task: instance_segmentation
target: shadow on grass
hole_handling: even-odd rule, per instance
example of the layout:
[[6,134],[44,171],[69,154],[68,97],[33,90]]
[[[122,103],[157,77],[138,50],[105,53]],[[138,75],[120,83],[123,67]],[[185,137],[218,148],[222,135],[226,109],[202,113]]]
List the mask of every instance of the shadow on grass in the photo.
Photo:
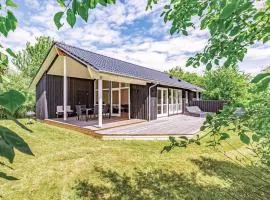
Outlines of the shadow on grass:
[[[84,199],[108,199],[112,200],[127,199],[139,200],[166,199],[235,199],[269,199],[270,197],[268,193],[270,186],[255,178],[250,175],[246,174],[246,169],[229,162],[210,159],[202,157],[201,159],[191,160],[194,164],[198,166],[200,170],[200,174],[204,174],[205,178],[209,178],[207,182],[203,182],[203,178],[198,181],[198,174],[194,173],[190,174],[165,171],[161,170],[155,170],[146,172],[135,170],[132,175],[120,174],[116,171],[106,170],[98,168],[96,170],[100,175],[101,180],[104,184],[95,184],[88,180],[78,180],[73,188],[75,191],[77,196]],[[213,177],[221,179],[221,181],[228,183],[226,187],[216,184],[211,183]],[[248,169],[255,171],[260,169]]]
[[12,176],[8,176],[6,173],[2,172],[0,172],[0,178],[1,178],[11,181],[18,180],[20,179],[16,179],[18,178]]

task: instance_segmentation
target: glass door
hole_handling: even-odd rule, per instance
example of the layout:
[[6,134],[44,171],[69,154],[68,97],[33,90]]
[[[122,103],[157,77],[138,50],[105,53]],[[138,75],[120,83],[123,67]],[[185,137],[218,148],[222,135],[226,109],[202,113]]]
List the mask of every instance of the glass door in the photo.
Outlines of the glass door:
[[157,111],[158,117],[167,116],[168,114],[168,89],[164,88],[158,88],[157,91],[157,101],[158,99],[157,106]]
[[182,90],[178,90],[178,113],[181,113],[182,111],[182,105],[183,101],[182,100]]
[[112,116],[119,116],[120,118],[120,90],[118,89],[112,89],[112,93],[111,98],[112,98],[111,113]]

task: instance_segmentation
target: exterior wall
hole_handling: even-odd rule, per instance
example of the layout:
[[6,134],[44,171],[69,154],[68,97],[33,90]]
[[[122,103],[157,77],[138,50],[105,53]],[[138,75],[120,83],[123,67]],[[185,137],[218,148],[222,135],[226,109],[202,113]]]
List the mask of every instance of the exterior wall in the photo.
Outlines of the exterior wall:
[[[56,105],[63,105],[63,77],[59,76],[44,74],[42,78],[37,85],[36,90],[36,114],[37,118],[42,120],[46,118],[56,118]],[[68,99],[67,104],[71,106],[71,109],[75,111],[75,105],[79,104],[83,104],[93,108],[94,104],[94,80],[81,79],[68,77]]]
[[[148,108],[149,102],[149,97],[148,99],[149,94],[149,90],[150,84],[149,84],[145,86],[141,85],[137,85],[131,84],[130,87],[130,100],[131,106],[130,104],[131,114],[131,118],[136,119],[143,119],[148,120],[149,118],[149,106]],[[157,119],[157,87],[152,87],[151,90],[151,101],[150,103],[151,107],[150,112],[151,110],[151,120],[153,120]]]
[[48,118],[47,102],[46,93],[46,74],[44,74],[36,86],[36,117],[39,119],[43,119]]
[[131,84],[130,87],[130,102],[131,118],[136,119],[148,119],[148,86],[137,85]]
[[[56,118],[56,105],[63,105],[63,77],[54,75],[44,74],[40,80],[36,87],[36,114],[38,119],[52,118]],[[68,100],[67,105],[71,105],[71,109],[75,111],[75,105],[81,104],[82,105],[87,105],[87,107],[94,107],[94,80],[81,79],[77,78],[72,78],[68,77]],[[148,120],[149,116],[149,107],[148,109],[149,100],[148,96],[150,84],[144,85],[140,85],[130,84],[130,114],[131,118],[138,119],[143,119]],[[157,87],[172,88],[167,86],[160,85],[155,87],[151,88],[151,120],[157,119]],[[185,89],[182,89],[183,109],[182,107],[183,113],[185,110]],[[195,92],[188,91],[189,102],[196,96]]]

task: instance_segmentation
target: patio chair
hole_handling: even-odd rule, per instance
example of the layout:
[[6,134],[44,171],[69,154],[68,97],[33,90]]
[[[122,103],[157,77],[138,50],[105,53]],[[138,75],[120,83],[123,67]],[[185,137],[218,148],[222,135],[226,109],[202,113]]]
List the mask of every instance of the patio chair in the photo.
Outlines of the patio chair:
[[60,116],[58,115],[63,115],[64,113],[63,106],[57,106],[56,109],[56,114],[57,118]]
[[98,116],[98,105],[95,105],[93,110],[90,114],[90,119],[91,117],[92,115],[94,119],[95,118]]
[[86,119],[86,113],[82,111],[81,105],[75,105],[77,117],[78,117],[78,120],[82,120],[81,119],[84,115]]
[[80,105],[81,107],[82,112],[86,112],[86,105]]
[[188,114],[189,114],[193,116],[200,117],[206,117],[206,115],[207,113],[202,111],[198,106],[188,106],[186,107]]
[[107,114],[110,119],[110,106],[111,105],[107,104],[103,107],[103,114],[106,118]]
[[71,106],[66,106],[68,116],[69,114],[73,114],[73,109],[72,111]]

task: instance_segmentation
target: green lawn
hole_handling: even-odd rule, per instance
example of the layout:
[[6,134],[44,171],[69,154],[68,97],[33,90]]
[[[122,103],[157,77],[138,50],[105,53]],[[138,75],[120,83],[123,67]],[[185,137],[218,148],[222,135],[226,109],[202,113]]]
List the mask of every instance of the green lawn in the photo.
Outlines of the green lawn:
[[[5,127],[15,132],[27,142],[35,156],[26,155],[16,150],[16,156],[13,164],[9,164],[6,159],[0,158],[0,173],[13,177],[19,180],[7,180],[0,177],[0,198],[13,200],[30,199],[135,199],[255,199],[267,199],[267,188],[257,189],[267,184],[249,172],[262,176],[263,170],[248,164],[247,160],[240,161],[245,164],[242,166],[228,160],[224,155],[210,147],[193,145],[186,149],[176,149],[169,153],[160,154],[161,149],[169,142],[163,141],[102,141],[83,134],[54,127],[36,122],[31,125],[26,125],[32,132],[26,131],[11,121],[0,121],[0,132]],[[249,151],[240,144],[234,136],[230,142],[242,152],[249,156]],[[238,153],[228,145],[224,144],[224,148],[230,157],[234,157]],[[270,180],[265,172],[263,178]],[[22,120],[22,124],[26,124],[27,120]]]

